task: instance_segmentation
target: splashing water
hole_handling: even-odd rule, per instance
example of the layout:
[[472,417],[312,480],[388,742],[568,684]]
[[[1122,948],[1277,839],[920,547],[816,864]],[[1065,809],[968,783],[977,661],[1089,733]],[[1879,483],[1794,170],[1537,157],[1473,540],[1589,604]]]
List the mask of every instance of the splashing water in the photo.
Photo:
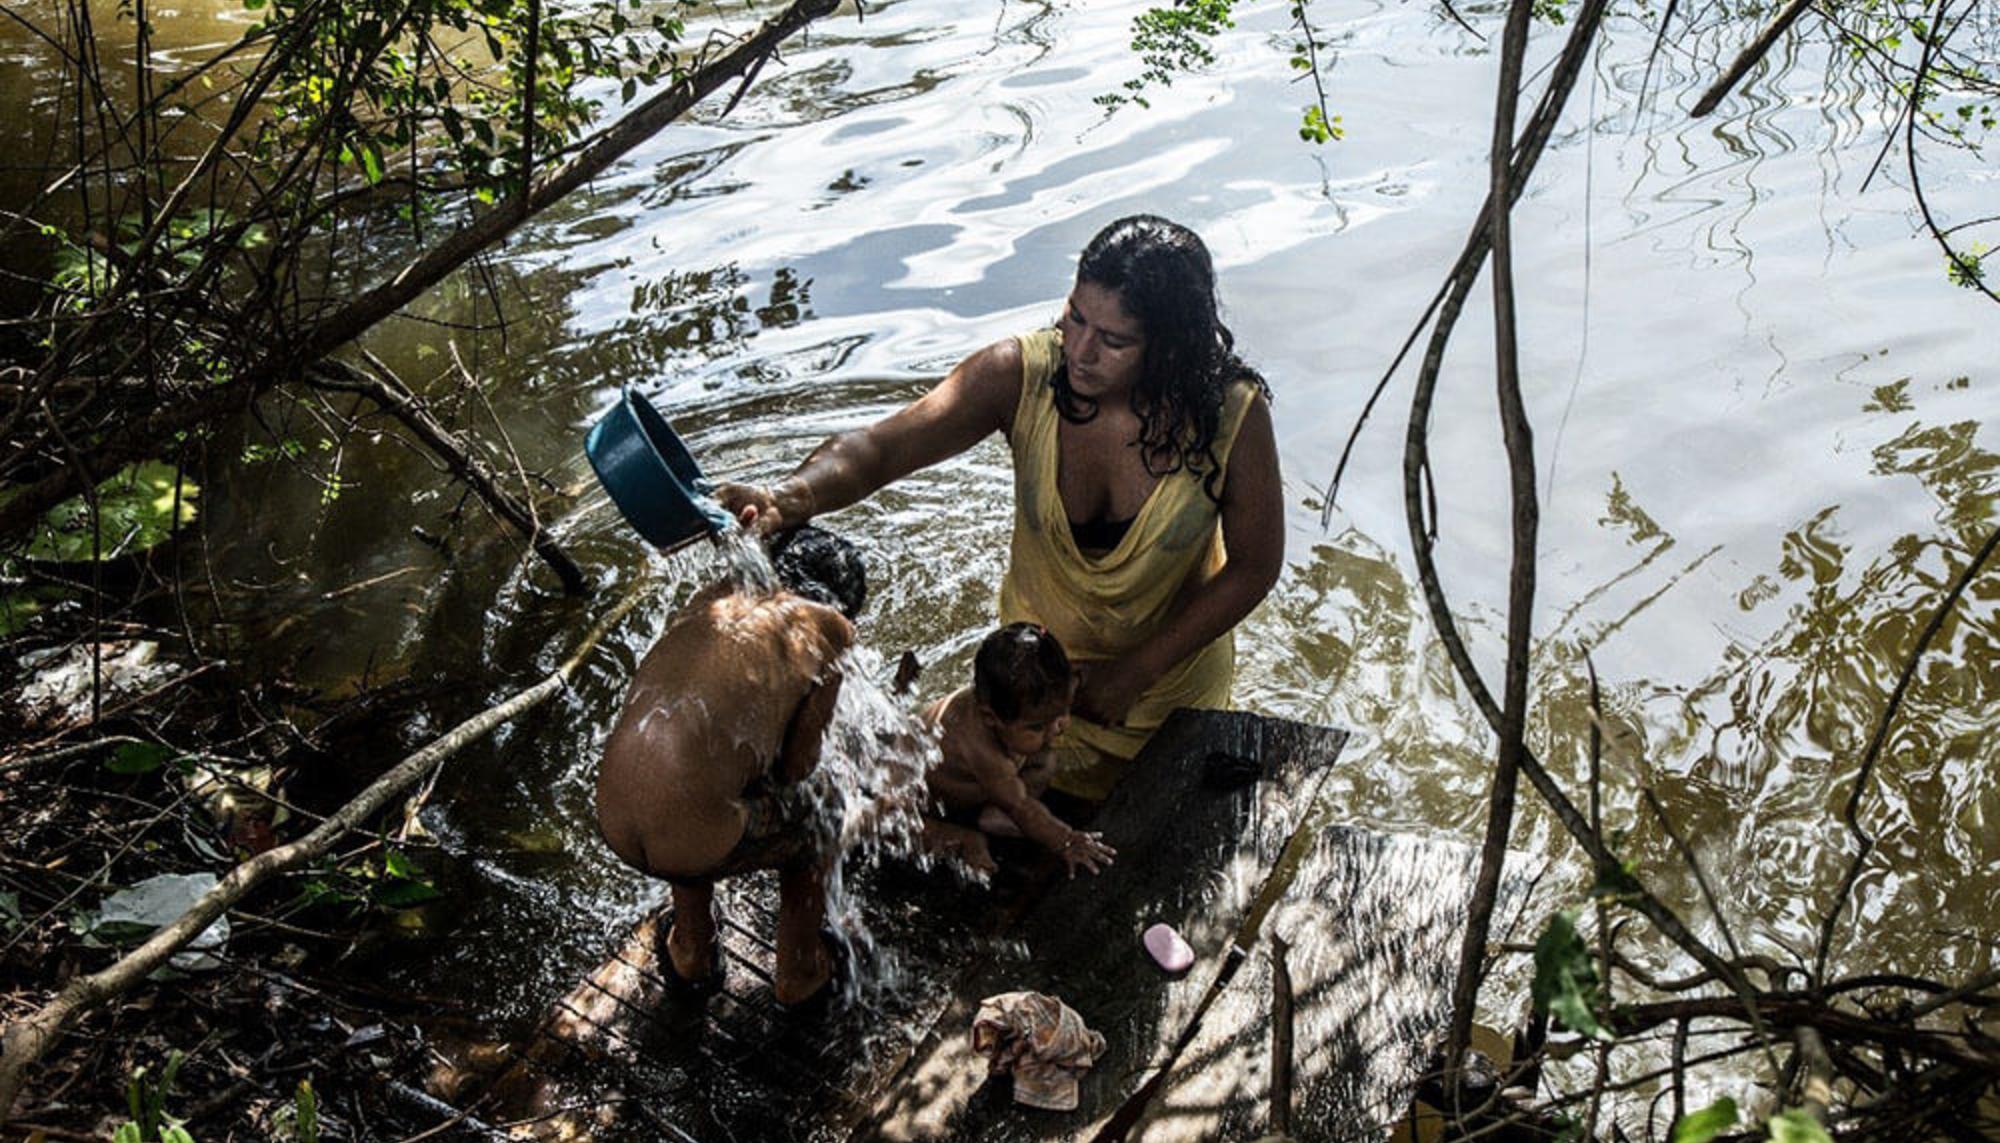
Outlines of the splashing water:
[[826,879],[828,927],[844,951],[848,968],[839,984],[847,1006],[875,1006],[908,985],[894,952],[878,946],[868,929],[850,884],[851,874],[863,864],[889,858],[928,868],[932,862],[923,845],[924,809],[930,804],[924,774],[940,760],[938,740],[924,721],[882,686],[890,676],[879,653],[858,645],[844,653],[835,664],[843,680],[816,771],[807,785],[820,800],[817,817],[822,851],[833,855]]
[[780,586],[773,564],[761,538],[732,521],[726,529],[716,534],[712,543],[713,552],[719,554],[724,573],[737,589],[762,594],[770,593]]

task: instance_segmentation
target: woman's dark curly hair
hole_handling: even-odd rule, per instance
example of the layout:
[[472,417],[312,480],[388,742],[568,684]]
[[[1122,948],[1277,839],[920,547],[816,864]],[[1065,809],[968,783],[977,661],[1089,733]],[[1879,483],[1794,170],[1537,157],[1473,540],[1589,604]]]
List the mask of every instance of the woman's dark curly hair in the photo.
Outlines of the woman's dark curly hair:
[[[1142,423],[1138,440],[1148,471],[1159,477],[1184,469],[1203,478],[1210,499],[1220,501],[1216,486],[1222,467],[1213,450],[1229,385],[1248,379],[1269,400],[1269,385],[1233,351],[1233,336],[1220,318],[1212,258],[1200,238],[1192,230],[1155,215],[1134,215],[1118,219],[1102,229],[1083,250],[1076,279],[1116,291],[1126,312],[1139,321],[1145,336],[1144,361],[1131,402]],[[1059,414],[1075,424],[1089,421],[1098,412],[1095,400],[1074,392],[1064,363],[1059,365],[1051,381]]]

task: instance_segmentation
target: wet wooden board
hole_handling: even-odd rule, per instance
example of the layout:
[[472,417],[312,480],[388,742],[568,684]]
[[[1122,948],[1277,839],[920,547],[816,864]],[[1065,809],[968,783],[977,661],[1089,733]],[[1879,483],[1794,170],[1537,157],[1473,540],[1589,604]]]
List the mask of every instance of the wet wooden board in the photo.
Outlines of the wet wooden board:
[[[1093,822],[1118,851],[1118,863],[1102,874],[1064,882],[1039,902],[1014,930],[1018,946],[971,971],[904,1071],[891,1080],[851,1138],[1020,1140],[1090,1138],[1158,1072],[1187,1033],[1199,1005],[1220,973],[1247,912],[1347,738],[1344,732],[1243,713],[1182,710],[1159,731]],[[971,1051],[967,1029],[982,997],[1023,988],[1062,998],[1108,1039],[1106,1053],[1082,1080],[1080,1108],[1070,1113],[1035,1110],[1013,1104],[1007,1081],[986,1082],[986,1062]],[[1175,925],[1198,955],[1195,967],[1176,981],[1165,978],[1140,948],[1140,932],[1157,920]],[[1217,751],[1259,761],[1263,777],[1228,789],[1205,779],[1205,759]]]
[[[1322,830],[1287,891],[1264,921],[1257,946],[1202,1019],[1199,1031],[1128,1138],[1156,1143],[1258,1138],[1270,1127],[1272,935],[1280,936],[1291,946],[1287,961],[1295,998],[1293,1136],[1333,1143],[1374,1143],[1406,1112],[1430,1044],[1443,1033],[1466,911],[1477,868],[1477,851],[1469,846],[1336,826]],[[1496,940],[1527,898],[1532,860],[1513,853],[1503,878],[1496,916]]]
[[664,906],[634,927],[598,968],[554,1004],[523,1050],[524,1062],[499,1093],[513,1118],[541,1117],[527,1135],[541,1139],[648,1138],[707,1143],[826,1143],[839,1138],[858,1096],[870,1092],[910,1054],[913,1030],[927,1028],[950,1000],[954,983],[1001,938],[996,934],[1032,890],[1027,869],[1016,863],[991,887],[966,886],[947,874],[897,869],[865,870],[854,895],[877,946],[857,975],[870,981],[894,976],[903,986],[871,993],[866,1008],[797,1019],[771,997],[776,903],[775,874],[750,874],[718,886],[725,976],[721,989],[702,993],[678,985],[663,971],[657,941],[671,920]]

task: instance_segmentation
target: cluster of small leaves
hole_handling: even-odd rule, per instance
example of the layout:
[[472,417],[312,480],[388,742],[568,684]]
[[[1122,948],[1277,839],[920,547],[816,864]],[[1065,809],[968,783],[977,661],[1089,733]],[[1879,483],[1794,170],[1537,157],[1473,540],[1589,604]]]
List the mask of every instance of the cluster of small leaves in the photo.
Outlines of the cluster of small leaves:
[[1290,14],[1294,27],[1301,35],[1294,43],[1288,66],[1302,78],[1309,78],[1313,81],[1316,98],[1314,102],[1303,109],[1299,131],[1300,138],[1308,143],[1321,144],[1344,137],[1340,116],[1330,116],[1327,109],[1320,61],[1321,45],[1309,18],[1307,0],[1297,0],[1291,5]]
[[389,847],[379,861],[356,861],[325,871],[302,884],[295,904],[302,907],[331,907],[352,915],[360,913],[372,906],[394,911],[412,908],[440,899],[443,895],[418,865],[401,850]]
[[534,172],[561,158],[595,121],[601,106],[585,94],[592,81],[616,83],[627,102],[645,85],[673,78],[684,22],[669,9],[641,13],[642,0],[598,0],[583,6],[544,0],[416,0],[390,14],[367,0],[246,0],[276,37],[308,20],[312,46],[291,56],[270,98],[280,112],[263,126],[257,150],[268,162],[316,150],[368,184],[380,184],[393,173],[406,172],[419,191],[402,209],[413,223],[440,208],[434,198],[462,193],[487,203],[517,192]]
[[177,1119],[167,1113],[165,1106],[178,1073],[185,1060],[185,1053],[177,1049],[170,1052],[166,1063],[156,1078],[144,1064],[135,1068],[128,1081],[127,1098],[131,1120],[117,1127],[112,1136],[113,1143],[194,1143],[193,1139]]
[[1336,115],[1329,119],[1320,105],[1312,104],[1304,108],[1299,134],[1303,141],[1321,144],[1342,138],[1345,134],[1341,124],[1341,117]]
[[1612,1039],[1595,1014],[1604,999],[1595,963],[1576,928],[1577,909],[1558,911],[1535,944],[1532,997],[1536,1007],[1547,1012],[1565,1028],[1600,1040]]
[[1216,36],[1234,26],[1234,0],[1176,0],[1171,6],[1150,8],[1133,19],[1130,49],[1140,57],[1143,72],[1123,84],[1124,91],[1097,96],[1096,103],[1112,109],[1127,103],[1151,107],[1144,93],[1150,86],[1171,86],[1175,75],[1195,73],[1212,66],[1218,61],[1211,43]]
[[100,483],[95,492],[95,508],[81,495],[52,508],[25,551],[30,558],[64,562],[104,560],[147,549],[167,540],[177,527],[190,523],[196,515],[200,487],[168,463],[149,461],[130,466]]
[[1973,243],[1968,249],[1954,250],[1947,260],[1947,275],[1952,284],[1968,289],[1980,289],[1985,283],[1984,257],[1991,252],[1984,243]]

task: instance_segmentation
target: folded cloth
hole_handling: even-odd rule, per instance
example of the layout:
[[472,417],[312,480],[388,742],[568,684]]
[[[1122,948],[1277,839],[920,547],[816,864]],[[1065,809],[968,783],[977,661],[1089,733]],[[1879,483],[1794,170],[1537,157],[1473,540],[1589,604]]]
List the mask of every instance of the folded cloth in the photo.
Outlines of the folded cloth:
[[989,1074],[1012,1073],[1015,1102],[1047,1110],[1074,1111],[1079,1104],[1078,1079],[1105,1050],[1105,1037],[1087,1027],[1082,1017],[1057,998],[1035,992],[1019,991],[990,996],[982,1001],[972,1024],[972,1048],[989,1059]]

